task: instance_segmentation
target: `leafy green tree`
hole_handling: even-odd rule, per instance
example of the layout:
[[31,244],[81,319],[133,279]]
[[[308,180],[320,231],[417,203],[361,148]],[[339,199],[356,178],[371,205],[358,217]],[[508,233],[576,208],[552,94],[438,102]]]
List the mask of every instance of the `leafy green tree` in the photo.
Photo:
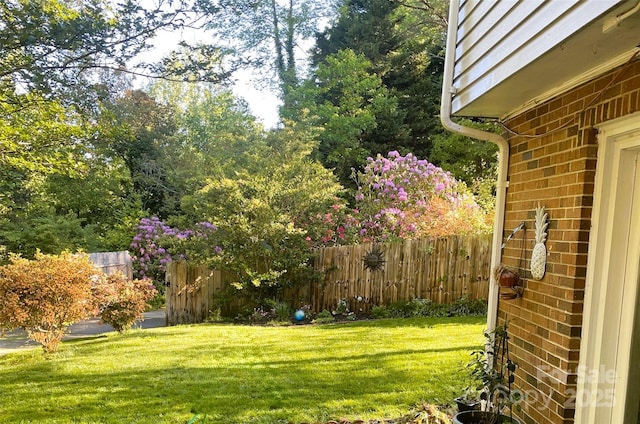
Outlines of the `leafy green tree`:
[[157,103],[152,97],[140,90],[127,91],[111,104],[106,104],[102,113],[97,143],[103,149],[110,150],[112,155],[122,160],[129,171],[134,191],[139,195],[143,208],[151,214],[165,217],[175,212],[178,207],[181,194],[173,184],[170,177],[172,162],[179,148],[175,136],[177,129],[175,108]]
[[[82,125],[53,120],[33,122],[33,126],[22,127],[34,110],[42,112],[54,102],[48,102],[38,109],[32,104],[13,117],[22,119],[3,121],[6,126],[0,137],[5,146],[15,144],[21,147],[16,155],[8,155],[0,168],[0,207],[2,211],[0,222],[0,245],[11,251],[30,256],[38,249],[46,253],[58,253],[64,249],[108,250],[126,247],[130,236],[125,235],[130,231],[121,226],[131,214],[135,217],[140,206],[132,189],[130,174],[123,162],[116,157],[107,155],[92,146],[92,132]],[[39,137],[46,139],[40,144]]]
[[[383,87],[398,100],[393,119],[383,116],[377,116],[375,128],[363,133],[361,145],[371,157],[396,150],[404,154],[411,152],[417,156],[425,158],[451,172],[458,179],[464,181],[471,187],[477,186],[479,181],[490,181],[495,164],[495,150],[493,146],[449,133],[441,126],[439,114],[443,67],[447,9],[448,2],[441,0],[345,0],[334,23],[317,35],[312,57],[318,68],[339,51],[349,49],[364,56],[370,63],[368,71],[380,77]],[[337,98],[341,95],[333,92],[328,95]]]
[[358,55],[347,49],[330,56],[318,66],[313,79],[309,79],[297,92],[297,106],[304,113],[295,119],[309,122],[314,126],[322,129],[318,135],[319,142],[317,154],[321,162],[326,166],[333,169],[343,185],[354,185],[351,179],[352,169],[363,167],[371,151],[382,147],[378,144],[372,145],[369,135],[376,130],[381,122],[396,119],[400,113],[397,107],[397,100],[383,85],[379,76],[370,72],[370,62],[362,55]]
[[175,114],[177,131],[173,137],[175,141],[180,147],[171,157],[172,169],[170,176],[173,186],[180,190],[181,196],[192,193],[201,188],[205,179],[210,176],[230,172],[237,167],[246,165],[245,157],[240,153],[249,149],[253,144],[263,142],[264,132],[262,127],[250,113],[247,104],[237,99],[228,89],[206,84],[188,84],[162,81],[152,85],[151,92],[158,102],[175,110]]
[[46,204],[53,208],[57,216],[74,216],[87,231],[91,231],[91,237],[87,236],[86,243],[76,246],[91,251],[102,251],[123,250],[128,246],[135,222],[143,215],[142,204],[139,194],[134,191],[131,176],[123,161],[115,157],[99,155],[95,151],[92,156],[86,159],[88,171],[75,178],[62,175],[49,175],[44,182],[41,198]]
[[20,252],[30,258],[38,251],[49,254],[55,254],[68,249],[81,249],[94,250],[97,246],[92,242],[96,239],[91,227],[84,227],[82,221],[72,214],[58,215],[53,208],[47,208],[41,205],[36,205],[28,209],[28,213],[6,219],[0,224],[0,230],[2,234],[2,244],[9,252]]
[[[199,3],[158,1],[150,8],[141,7],[140,2],[129,0],[115,3],[104,0],[82,0],[73,2],[61,0],[18,0],[0,3],[0,80],[13,82],[21,91],[11,91],[11,100],[21,101],[19,92],[35,92],[62,97],[72,87],[90,87],[94,70],[107,69],[142,74],[158,78],[170,78],[185,77],[193,64],[177,53],[156,64],[140,63],[137,68],[128,69],[130,61],[141,52],[152,47],[151,39],[161,30],[177,30],[184,27],[197,25],[204,15],[215,14],[216,9],[210,6],[206,8],[200,7]],[[219,82],[222,72],[214,72],[203,63],[197,65],[208,70],[202,77]],[[219,61],[220,55],[214,53],[209,45],[206,56],[208,62]],[[192,56],[202,60],[205,56],[192,51]]]
[[39,248],[47,253],[57,253],[66,248],[74,249],[86,243],[87,236],[77,216],[68,213],[56,214],[55,209],[43,199],[42,194],[47,180],[56,176],[66,176],[77,179],[90,170],[85,160],[87,131],[80,115],[67,110],[56,101],[48,101],[35,94],[25,94],[30,100],[17,110],[0,98],[0,108],[13,111],[0,120],[0,204],[0,246],[10,251],[21,252],[31,255]]
[[399,8],[398,2],[386,0],[345,0],[339,9],[337,19],[329,26],[316,34],[316,43],[312,50],[312,60],[316,66],[329,56],[345,49],[350,49],[365,56],[376,67],[376,71],[381,75],[388,71],[384,65],[388,55],[397,48],[400,42],[395,27],[400,23],[393,13]]
[[[126,246],[135,222],[139,220],[141,207],[172,209],[171,203],[164,198],[167,176],[166,162],[161,162],[170,130],[156,115],[149,131],[142,118],[136,122],[129,117],[109,126],[108,110],[102,105],[119,97],[113,94],[127,85],[121,74],[142,74],[157,78],[219,81],[228,75],[219,67],[222,51],[208,46],[176,53],[155,64],[145,63],[130,67],[132,58],[152,46],[151,39],[160,29],[169,30],[198,25],[203,16],[216,14],[215,7],[185,0],[174,2],[162,0],[146,8],[136,1],[127,0],[116,3],[105,0],[51,1],[17,0],[0,3],[0,248],[30,255],[38,248],[46,252],[56,253],[65,248],[107,249]],[[127,104],[120,98],[123,111]]]
[[[475,182],[480,180],[495,179],[498,149],[494,144],[473,139],[456,134],[440,134],[434,137],[434,146],[430,157],[431,161],[446,169],[457,179],[465,182],[471,187]],[[460,124],[470,127],[496,132],[500,129],[494,124],[488,123],[474,122],[467,119],[461,119]]]
[[362,54],[370,63],[369,72],[379,76],[384,87],[398,99],[396,112],[392,119],[379,119],[376,129],[366,135],[366,144],[371,148],[368,155],[385,154],[393,149],[405,153],[411,152],[421,157],[428,157],[433,143],[433,135],[445,132],[439,122],[439,109],[443,56],[445,24],[439,18],[441,13],[446,15],[446,2],[437,0],[411,1],[406,2],[383,0],[346,0],[340,10],[338,18],[332,25],[317,35],[313,56],[314,63],[318,65],[341,50],[350,49],[357,54]]
[[295,127],[290,125],[279,131],[271,133],[265,143],[254,147],[244,153],[249,159],[245,168],[239,167],[227,175],[210,178],[201,190],[184,199],[184,208],[188,211],[192,221],[209,221],[219,229],[223,267],[235,273],[234,285],[239,292],[259,302],[265,299],[278,297],[283,288],[310,281],[316,276],[311,266],[311,246],[307,240],[309,217],[325,211],[335,200],[341,189],[330,172],[309,157],[315,144]]
[[86,152],[83,144],[76,142],[86,135],[81,116],[73,111],[66,110],[60,103],[53,101],[47,101],[37,95],[25,95],[30,99],[28,104],[16,110],[0,96],[0,111],[5,112],[0,122],[0,167],[7,169],[11,169],[17,172],[31,172],[47,174],[55,173],[76,174],[82,170],[82,161],[76,160]]

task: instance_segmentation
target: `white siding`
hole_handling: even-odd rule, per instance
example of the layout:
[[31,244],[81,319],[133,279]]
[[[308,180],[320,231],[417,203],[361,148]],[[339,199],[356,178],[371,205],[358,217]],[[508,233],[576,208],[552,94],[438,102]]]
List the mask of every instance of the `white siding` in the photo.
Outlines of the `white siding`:
[[458,90],[453,102],[454,114],[516,73],[534,62],[620,2],[619,0],[553,0],[549,1],[539,0],[466,0],[460,4],[453,85]]

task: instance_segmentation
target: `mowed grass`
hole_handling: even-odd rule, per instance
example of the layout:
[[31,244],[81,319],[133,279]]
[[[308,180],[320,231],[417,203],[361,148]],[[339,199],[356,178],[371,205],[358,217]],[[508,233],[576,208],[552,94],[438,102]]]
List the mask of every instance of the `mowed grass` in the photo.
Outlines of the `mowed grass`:
[[482,346],[485,318],[425,318],[378,320],[318,326],[262,327],[205,324],[132,331],[122,335],[114,333],[98,338],[64,342],[56,355],[44,357],[40,349],[0,357],[0,423],[185,423],[197,413],[211,423],[259,423],[263,424],[317,422],[341,418],[370,420],[403,416],[419,402],[448,403],[465,385],[465,368],[470,351]]

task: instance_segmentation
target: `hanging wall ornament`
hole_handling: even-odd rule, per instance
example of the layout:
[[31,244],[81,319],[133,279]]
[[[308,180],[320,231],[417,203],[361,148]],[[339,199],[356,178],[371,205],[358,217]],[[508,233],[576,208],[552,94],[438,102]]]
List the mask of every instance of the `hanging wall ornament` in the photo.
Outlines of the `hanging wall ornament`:
[[535,232],[535,241],[536,243],[533,250],[531,260],[531,274],[534,280],[541,280],[545,273],[547,252],[545,245],[547,234],[546,229],[547,231],[548,224],[547,220],[548,214],[544,212],[544,208],[539,205],[536,209]]
[[378,271],[382,271],[385,261],[384,256],[384,252],[375,246],[374,245],[369,252],[365,254],[363,260],[365,269],[368,269],[373,272]]

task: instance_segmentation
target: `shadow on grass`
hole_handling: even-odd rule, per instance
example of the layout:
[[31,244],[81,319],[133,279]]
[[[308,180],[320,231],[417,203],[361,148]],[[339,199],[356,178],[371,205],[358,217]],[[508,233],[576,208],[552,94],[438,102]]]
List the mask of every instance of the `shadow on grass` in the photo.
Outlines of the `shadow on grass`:
[[[291,369],[299,364],[263,364],[270,367],[268,378],[247,375],[236,367],[208,368],[173,368],[149,372],[93,373],[84,377],[87,381],[83,382],[76,376],[71,376],[38,367],[39,376],[21,387],[0,385],[4,397],[2,415],[4,423],[25,421],[40,422],[102,422],[143,423],[184,422],[195,413],[207,414],[213,423],[272,423],[291,418],[299,411],[307,411],[315,418],[330,419],[332,404],[357,405],[359,410],[367,410],[384,403],[411,405],[419,399],[404,396],[401,387],[407,380],[406,375],[398,370],[387,370],[384,382],[375,375],[350,375],[346,381],[337,375],[319,370],[314,372]],[[19,398],[24,390],[36,391],[47,397],[29,406],[20,403]],[[297,375],[296,379],[291,378],[292,373]]]
[[[179,345],[189,338],[194,339],[191,327],[171,327],[66,342],[60,355],[44,361],[36,355],[18,354],[0,358],[0,401],[2,422],[79,423],[184,423],[196,413],[206,414],[210,423],[268,424],[309,421],[328,421],[338,413],[355,415],[398,410],[400,415],[417,402],[439,400],[464,383],[459,381],[460,358],[465,358],[477,345],[460,342],[454,345],[434,345],[396,348],[392,343],[362,343],[343,337],[322,339],[323,345],[314,344],[303,327],[291,328],[296,335],[280,358],[265,354],[285,342],[273,338],[281,333],[274,329],[263,329],[244,340],[228,345],[222,340],[211,339],[205,334],[183,347]],[[394,322],[383,320],[347,324],[347,329],[363,330],[375,339],[374,328],[438,326],[438,321]],[[114,363],[98,368],[94,355],[112,356]],[[448,320],[441,323],[480,324],[481,320]],[[150,361],[141,353],[132,353],[133,345],[137,349],[146,344]],[[340,326],[324,326],[320,332],[333,329]]]
[[[438,325],[454,325],[481,324],[486,322],[486,316],[467,316],[465,317],[427,317],[405,318],[393,318],[371,319],[356,321],[344,321],[318,325],[318,328],[326,330],[334,330],[346,325],[356,328],[409,328],[414,327],[427,328]],[[304,328],[304,324],[300,327]]]

